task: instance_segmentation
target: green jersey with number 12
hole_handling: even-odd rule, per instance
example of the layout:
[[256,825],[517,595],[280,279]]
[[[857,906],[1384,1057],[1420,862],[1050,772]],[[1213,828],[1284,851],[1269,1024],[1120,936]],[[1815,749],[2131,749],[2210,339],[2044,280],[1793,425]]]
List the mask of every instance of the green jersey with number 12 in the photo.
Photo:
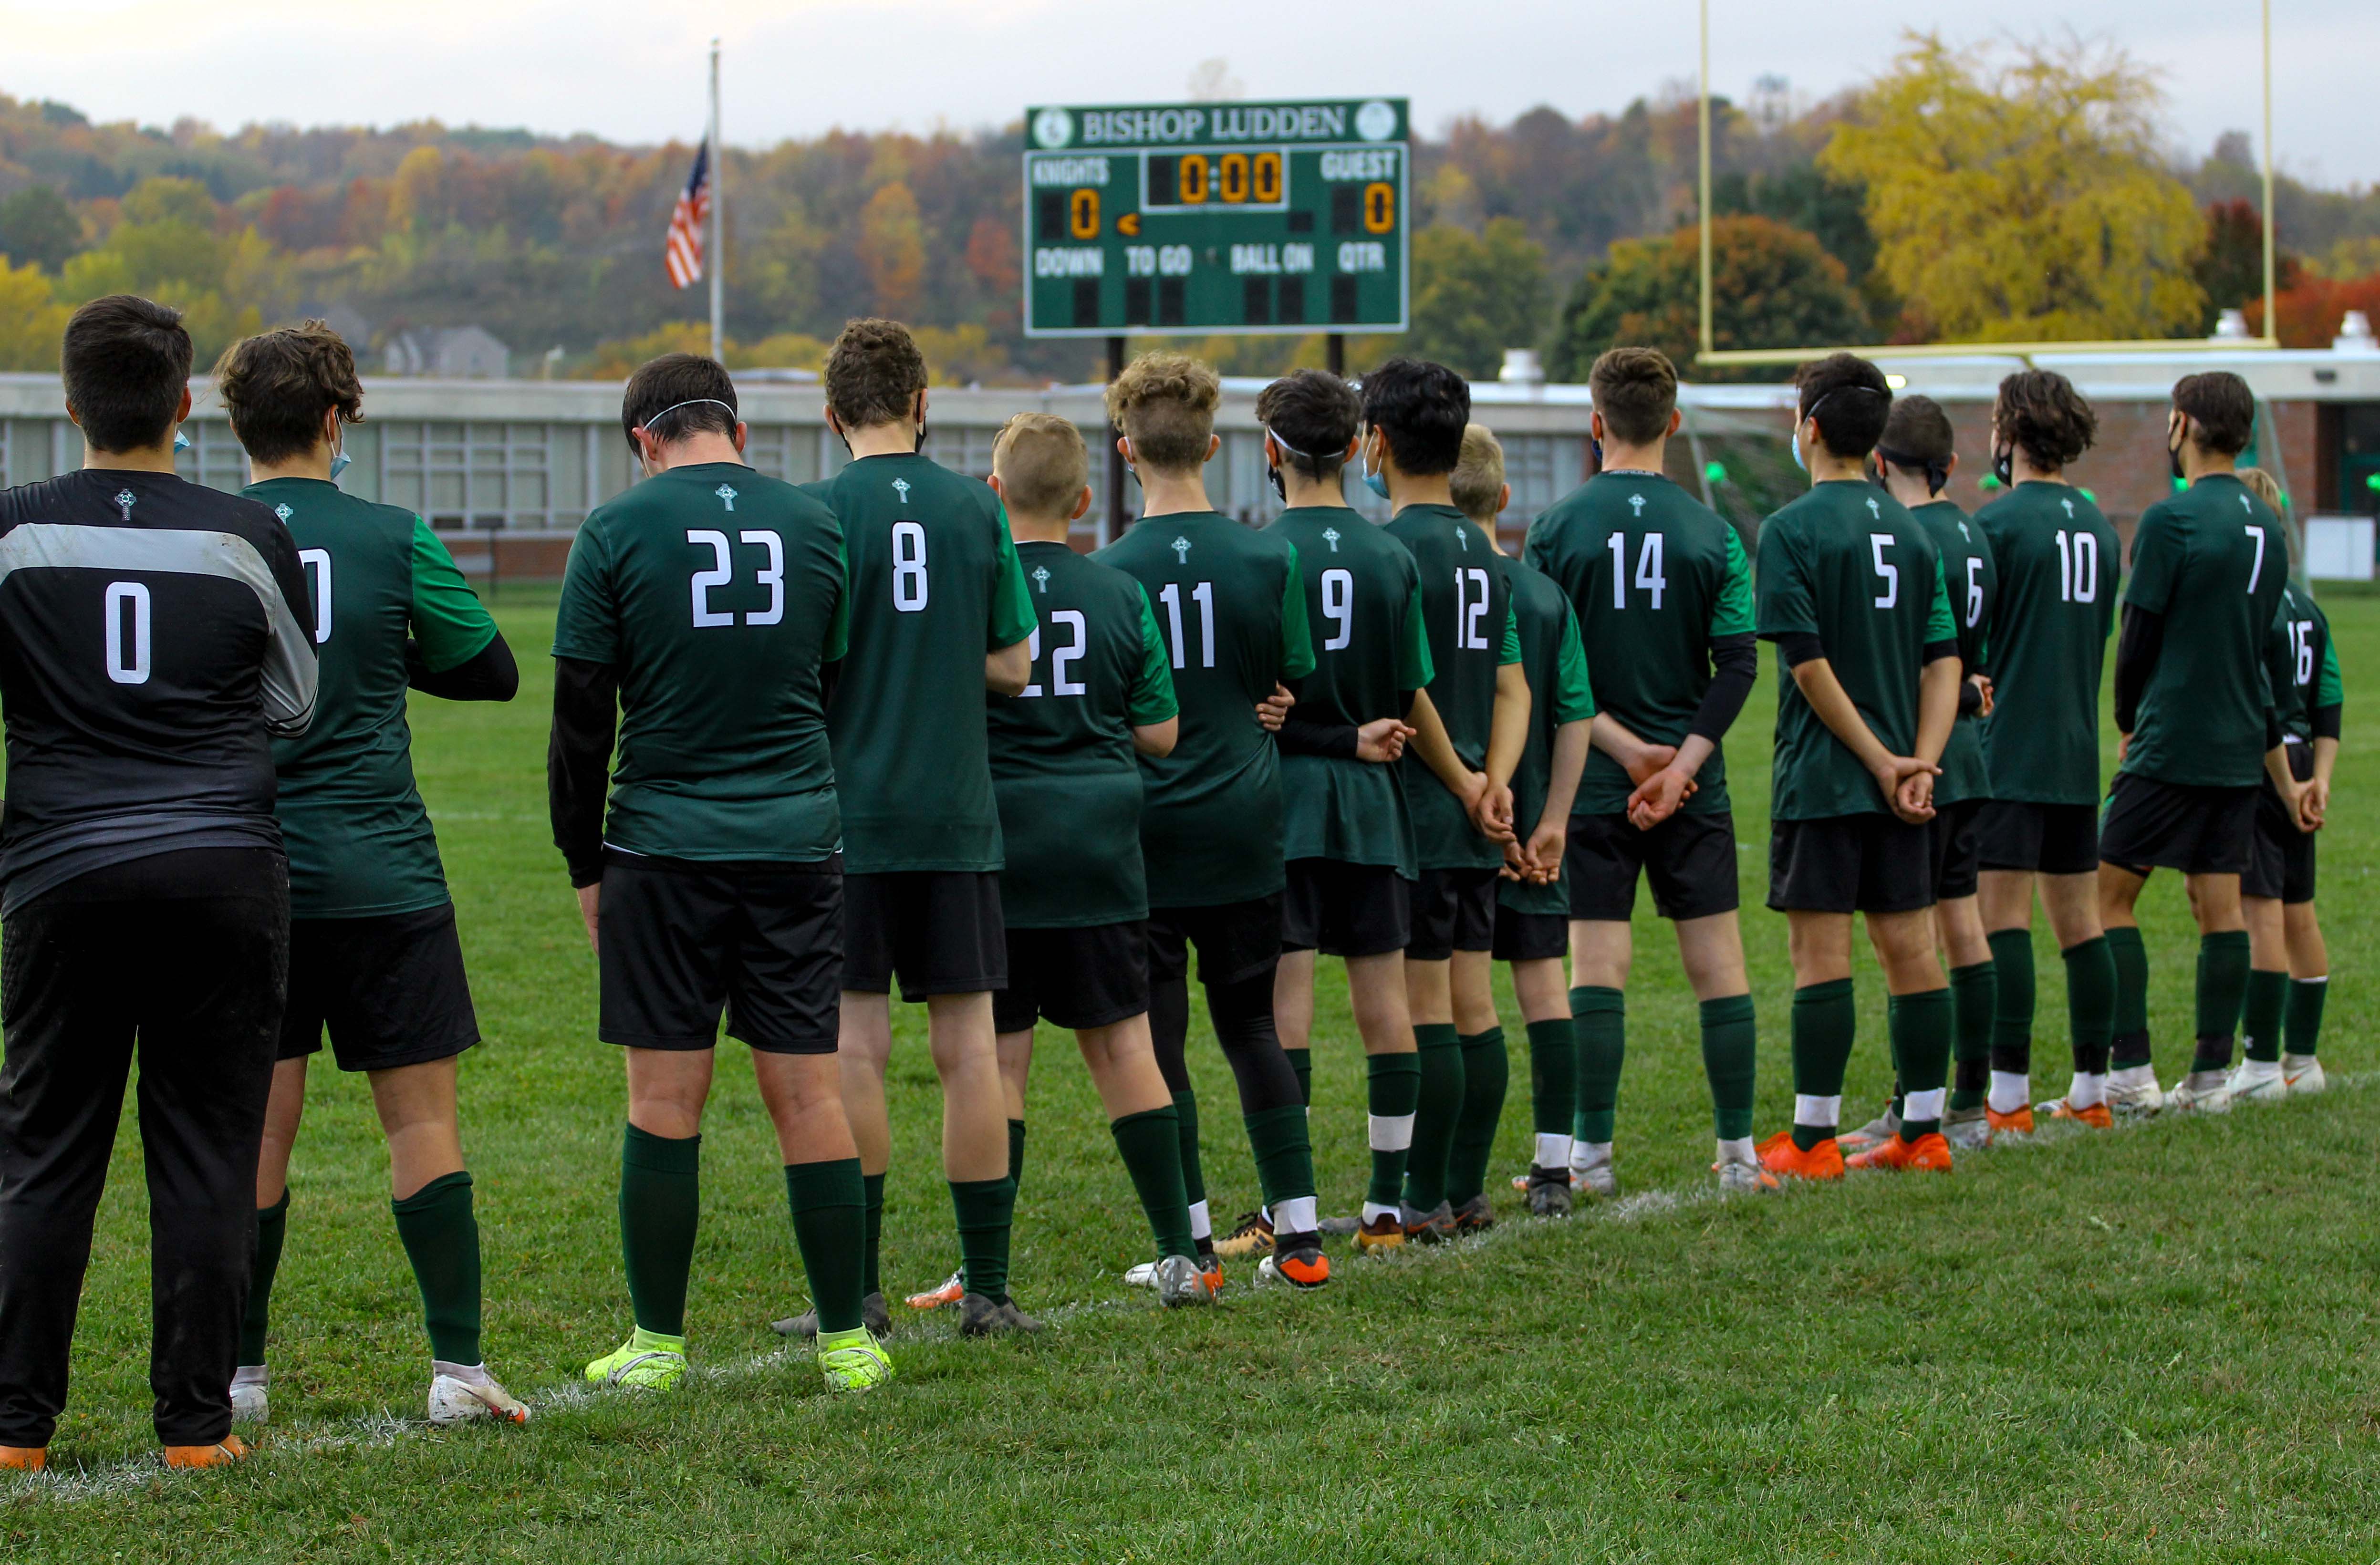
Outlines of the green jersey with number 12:
[[[1399,509],[1386,530],[1411,552],[1420,570],[1425,617],[1435,673],[1428,694],[1458,757],[1475,771],[1483,768],[1490,737],[1500,667],[1523,662],[1512,611],[1509,562],[1497,554],[1486,535],[1457,508],[1427,503]],[[1401,765],[1413,819],[1419,864],[1424,868],[1494,868],[1504,863],[1501,845],[1480,834],[1458,800],[1409,746]]]

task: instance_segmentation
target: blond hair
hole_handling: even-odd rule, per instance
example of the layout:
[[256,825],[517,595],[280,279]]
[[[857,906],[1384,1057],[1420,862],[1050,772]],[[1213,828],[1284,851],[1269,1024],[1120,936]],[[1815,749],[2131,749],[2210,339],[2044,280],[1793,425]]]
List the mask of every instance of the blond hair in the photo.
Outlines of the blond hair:
[[1499,499],[1506,481],[1506,470],[1501,444],[1488,427],[1475,421],[1466,425],[1462,437],[1458,460],[1449,479],[1454,504],[1478,525],[1491,528],[1500,510]]
[[1107,390],[1105,403],[1109,417],[1131,442],[1135,457],[1160,473],[1195,472],[1206,463],[1221,392],[1220,377],[1212,367],[1184,354],[1152,351],[1135,359]]
[[1066,521],[1089,480],[1088,453],[1079,430],[1070,419],[1050,413],[1026,412],[1013,416],[994,437],[992,470],[1000,479],[1010,516],[1038,521]]
[[2277,515],[2285,507],[2286,498],[2278,482],[2269,472],[2253,466],[2237,468],[2235,475],[2246,488]]

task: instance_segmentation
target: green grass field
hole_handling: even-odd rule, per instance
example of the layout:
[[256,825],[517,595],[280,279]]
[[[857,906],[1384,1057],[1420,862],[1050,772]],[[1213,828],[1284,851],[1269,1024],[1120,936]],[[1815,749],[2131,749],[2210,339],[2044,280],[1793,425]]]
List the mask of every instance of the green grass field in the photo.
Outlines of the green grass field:
[[[1715,1201],[1694,1009],[1666,929],[1643,909],[1618,1157],[1626,1200],[1557,1225],[1517,1216],[1478,1241],[1341,1269],[1322,1295],[1255,1294],[1239,1268],[1219,1310],[1168,1315],[1118,1280],[1146,1233],[1070,1038],[1043,1036],[1014,1286],[1056,1328],[1036,1341],[963,1342],[945,1320],[901,1326],[896,1385],[875,1397],[830,1400],[808,1359],[768,1330],[803,1297],[773,1146],[740,1047],[727,1047],[707,1133],[703,1226],[689,1316],[697,1370],[685,1395],[587,1394],[577,1369],[627,1329],[613,1212],[623,1098],[617,1051],[594,1040],[595,973],[545,820],[548,599],[510,595],[499,609],[528,680],[510,708],[416,705],[418,769],[444,844],[487,1043],[465,1062],[465,1120],[486,1249],[489,1361],[539,1412],[528,1429],[428,1430],[418,1302],[387,1213],[384,1159],[362,1083],[316,1067],[276,1299],[273,1423],[256,1460],[229,1474],[164,1475],[148,1429],[146,1218],[136,1138],[127,1123],[87,1287],[73,1397],[45,1477],[0,1482],[0,1559],[1074,1560],[2249,1559],[2371,1561],[2380,1554],[2380,1351],[2375,1351],[2374,959],[2377,705],[2352,698],[2322,900],[2337,977],[2323,1054],[2340,1088],[2325,1098],[1973,1154],[1949,1180],[1867,1178],[1757,1200]],[[953,1258],[920,1010],[901,1008],[885,1281],[893,1292],[941,1280]],[[1364,1172],[1361,1065],[1336,964],[1326,964],[1313,1122],[1326,1211],[1352,1209]],[[2193,946],[2178,877],[2164,875],[2145,898],[2162,1074],[2185,1066]],[[1761,1134],[1785,1122],[1789,981],[1782,919],[1746,913],[1762,1032]],[[1219,1224],[1255,1196],[1227,1070],[1206,1038],[1193,1038]],[[1764,892],[1768,668],[1731,747],[1747,908]],[[1887,1084],[1881,983],[1866,959],[1849,1117],[1864,1119]],[[2063,988],[2043,928],[2035,1096],[2065,1083]],[[2333,621],[2350,678],[2380,665],[2380,598],[2339,598]],[[1527,1162],[1526,1062],[1508,1001],[1516,1066],[1498,1173]]]

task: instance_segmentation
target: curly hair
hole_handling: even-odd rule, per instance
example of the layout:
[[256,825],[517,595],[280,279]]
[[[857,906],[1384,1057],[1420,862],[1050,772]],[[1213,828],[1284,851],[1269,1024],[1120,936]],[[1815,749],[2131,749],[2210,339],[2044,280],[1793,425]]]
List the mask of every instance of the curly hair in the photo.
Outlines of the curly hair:
[[1159,472],[1196,471],[1206,463],[1221,392],[1220,377],[1212,367],[1184,354],[1152,351],[1135,359],[1107,390],[1105,403],[1110,419],[1131,441],[1135,456]]
[[2065,376],[2052,370],[2030,370],[2009,375],[1999,384],[1992,419],[1998,437],[2022,450],[2033,467],[2043,472],[2059,472],[2095,444],[2097,426],[2095,413]]
[[354,357],[347,344],[322,320],[309,320],[296,326],[276,329],[237,341],[225,351],[214,369],[215,387],[228,412],[235,434],[254,462],[274,465],[307,454],[322,442],[324,413],[334,411],[342,423],[361,423],[362,393]]
[[910,418],[917,396],[929,384],[926,361],[907,329],[899,322],[876,317],[849,321],[830,348],[822,380],[827,406],[845,430],[902,421]]

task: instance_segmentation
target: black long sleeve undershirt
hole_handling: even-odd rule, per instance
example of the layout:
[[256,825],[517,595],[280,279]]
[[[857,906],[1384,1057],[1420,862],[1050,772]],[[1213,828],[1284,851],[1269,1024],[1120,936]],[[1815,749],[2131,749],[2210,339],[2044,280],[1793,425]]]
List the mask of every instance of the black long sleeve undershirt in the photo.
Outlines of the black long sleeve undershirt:
[[1716,638],[1712,644],[1713,678],[1691,722],[1688,734],[1701,735],[1718,746],[1740,713],[1757,677],[1758,659],[1756,639],[1750,632]]
[[422,661],[418,643],[408,638],[405,648],[409,687],[447,700],[509,702],[518,692],[519,677],[516,661],[500,632],[477,655],[452,668],[432,673]]
[[1980,688],[1970,680],[1961,681],[1958,701],[1958,715],[1962,718],[1973,717],[1982,710],[1983,694]]
[[557,656],[552,727],[548,755],[549,801],[554,843],[563,854],[575,889],[593,884],[601,880],[603,819],[616,724],[618,672],[610,665]]
[[1329,722],[1310,714],[1308,706],[1302,700],[1291,707],[1275,739],[1283,755],[1302,755],[1347,759],[1358,759],[1359,732],[1357,725]]
[[2135,731],[2140,705],[2160,658],[2165,625],[2163,614],[2129,604],[2124,608],[2114,673],[2114,716],[2118,731],[2128,734]]
[[2334,703],[2314,709],[2312,719],[2312,734],[2315,739],[2339,740],[2342,731],[2342,703]]

